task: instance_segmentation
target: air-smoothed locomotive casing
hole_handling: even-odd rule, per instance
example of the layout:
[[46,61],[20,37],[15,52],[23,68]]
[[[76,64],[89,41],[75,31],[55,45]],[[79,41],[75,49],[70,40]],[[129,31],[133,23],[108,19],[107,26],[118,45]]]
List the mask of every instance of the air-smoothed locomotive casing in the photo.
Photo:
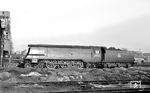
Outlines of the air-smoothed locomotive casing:
[[[119,66],[130,65],[134,64],[134,57],[131,52],[127,51],[117,50],[111,50],[104,48],[106,47],[94,46],[84,46],[66,45],[41,45],[37,44],[39,45],[28,45],[29,49],[29,50],[25,58],[24,59],[24,64],[29,63],[34,63],[40,64],[41,62],[46,64],[47,67],[52,67],[47,64],[49,63],[56,66],[64,66],[61,64],[65,64],[67,63],[75,65],[79,65],[79,63],[81,63],[83,63],[85,65],[83,67],[102,67],[100,66],[109,67],[114,65]],[[82,68],[82,64],[80,64],[80,68],[81,66]]]
[[106,50],[105,57],[104,63],[105,62],[109,63],[114,62],[122,62],[120,63],[124,62],[129,63],[134,63],[134,56],[131,52],[127,51],[119,50]]
[[28,45],[28,46],[30,49],[28,56],[27,55],[26,59],[39,59],[37,60],[42,59],[61,59],[59,60],[63,59],[76,60],[81,60],[85,62],[101,62],[101,48],[103,47],[91,46],[79,46],[63,45]]

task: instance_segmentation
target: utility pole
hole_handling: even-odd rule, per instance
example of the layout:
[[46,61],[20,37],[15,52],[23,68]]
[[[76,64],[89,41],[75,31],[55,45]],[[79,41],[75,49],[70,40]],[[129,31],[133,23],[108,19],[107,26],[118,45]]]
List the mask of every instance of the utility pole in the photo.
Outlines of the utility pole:
[[3,34],[4,28],[2,28],[2,20],[0,18],[0,67],[3,68],[3,51],[4,47],[3,49],[4,45],[4,41]]
[[10,15],[9,11],[0,11],[0,68],[3,68],[7,66],[7,65],[11,60],[10,61],[12,50],[12,42],[11,38],[10,25]]
[[2,30],[1,19],[0,20],[0,63],[1,69],[3,67],[2,64],[3,64],[2,61],[2,51],[3,53],[2,46],[2,37],[3,31]]

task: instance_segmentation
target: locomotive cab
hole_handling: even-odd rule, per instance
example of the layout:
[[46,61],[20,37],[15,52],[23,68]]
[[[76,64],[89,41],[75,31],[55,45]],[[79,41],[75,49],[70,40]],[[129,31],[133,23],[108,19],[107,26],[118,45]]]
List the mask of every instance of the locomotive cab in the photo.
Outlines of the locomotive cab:
[[106,48],[104,47],[92,47],[92,51],[93,51],[91,54],[91,56],[92,62],[88,62],[87,64],[91,66],[88,67],[93,68],[93,67],[100,68],[104,66],[102,66],[103,64],[102,63],[105,59]]

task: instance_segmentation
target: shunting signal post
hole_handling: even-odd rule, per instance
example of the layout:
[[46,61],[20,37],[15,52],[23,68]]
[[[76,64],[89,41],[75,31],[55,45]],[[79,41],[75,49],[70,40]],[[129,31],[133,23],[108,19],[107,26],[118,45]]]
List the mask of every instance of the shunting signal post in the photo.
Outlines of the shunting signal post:
[[0,11],[0,67],[3,68],[5,63],[9,63],[10,61],[10,55],[12,51],[12,43],[11,39],[10,24],[10,15],[9,11]]

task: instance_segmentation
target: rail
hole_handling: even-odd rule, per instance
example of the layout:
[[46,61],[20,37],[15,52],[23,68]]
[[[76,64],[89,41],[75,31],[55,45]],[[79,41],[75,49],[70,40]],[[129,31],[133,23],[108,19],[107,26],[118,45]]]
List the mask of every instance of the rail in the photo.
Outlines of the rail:
[[[111,93],[109,92],[114,93],[118,92],[121,93],[125,92],[132,93],[130,92],[135,93],[140,92],[144,93],[142,92],[147,92],[149,91],[150,93],[150,80],[134,80],[140,82],[141,82],[141,86],[134,87],[130,86],[130,83],[135,81],[127,80],[121,81],[123,80],[116,81],[114,80],[112,81],[74,81],[58,82],[46,82],[30,83],[31,82],[25,83],[17,83],[20,84],[31,84],[29,85],[35,84],[48,87],[53,87],[55,86],[59,89],[55,90],[55,89],[49,91],[43,92],[46,93],[65,93],[63,92],[68,93],[88,93],[86,92],[91,93],[101,93],[99,92],[106,93]],[[70,87],[68,88],[73,87],[78,87],[74,89],[67,89],[63,90],[62,88],[66,88]]]

